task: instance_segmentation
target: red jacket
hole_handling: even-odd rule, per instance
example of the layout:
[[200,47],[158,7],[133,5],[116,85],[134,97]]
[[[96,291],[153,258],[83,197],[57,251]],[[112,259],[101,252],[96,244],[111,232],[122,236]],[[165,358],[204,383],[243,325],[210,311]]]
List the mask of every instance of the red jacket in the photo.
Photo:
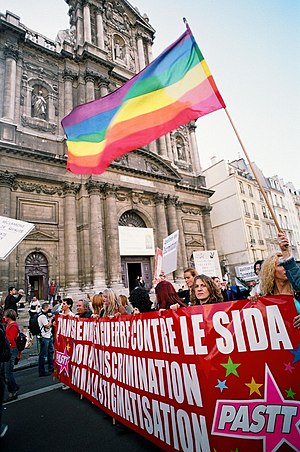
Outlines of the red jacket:
[[10,344],[11,349],[12,348],[16,348],[16,339],[18,335],[19,331],[18,325],[16,321],[14,321],[9,324],[7,324],[5,332],[7,338]]

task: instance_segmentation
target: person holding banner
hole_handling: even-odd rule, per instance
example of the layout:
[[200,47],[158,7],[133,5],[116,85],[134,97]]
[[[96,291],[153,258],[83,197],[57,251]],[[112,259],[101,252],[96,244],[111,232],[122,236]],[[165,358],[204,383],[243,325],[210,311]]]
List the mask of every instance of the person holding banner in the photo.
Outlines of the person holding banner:
[[[295,292],[287,276],[286,270],[283,265],[283,255],[280,251],[266,258],[263,264],[260,274],[260,279],[261,295],[263,296],[280,294],[281,295],[291,295],[296,296]],[[296,298],[294,298],[295,304],[298,314],[300,314],[300,301]],[[298,318],[298,322],[295,318],[294,321],[295,326],[295,320],[297,325],[296,327],[300,328],[300,322]]]
[[217,285],[212,278],[202,274],[195,277],[194,279],[193,288],[191,296],[191,301],[192,305],[197,305],[218,303],[223,301],[221,290]]
[[118,301],[115,293],[112,289],[108,288],[103,291],[103,308],[101,313],[101,317],[114,317],[120,315],[126,315],[127,313],[125,309]]
[[155,289],[155,291],[157,302],[157,309],[159,310],[164,309],[162,310],[168,309],[173,305],[178,304],[179,306],[186,307],[185,303],[180,299],[174,287],[170,282],[165,280],[158,283]]
[[[202,274],[195,276],[193,285],[191,293],[191,306],[198,305],[218,303],[224,301],[222,295],[221,290],[212,278]],[[172,311],[176,311],[181,306],[177,303],[171,306]]]
[[149,294],[147,290],[141,287],[136,287],[136,288],[132,290],[131,295],[130,293],[129,301],[133,307],[133,314],[137,314],[145,312],[150,312],[152,308],[152,303]]
[[178,292],[178,296],[183,300],[186,305],[190,305],[190,296],[193,285],[194,279],[198,274],[197,270],[191,267],[184,270],[184,278],[187,288],[187,290],[182,290]]
[[[289,242],[284,232],[278,232],[278,242],[282,253],[282,257],[280,260],[280,265],[286,270],[286,275],[294,290],[296,292],[295,299],[296,308],[299,314],[300,314],[299,306],[300,306],[299,300],[300,294],[299,295],[300,289],[300,268],[297,263],[295,259],[291,254]],[[300,315],[299,315],[294,318],[294,324],[295,328],[300,329]]]

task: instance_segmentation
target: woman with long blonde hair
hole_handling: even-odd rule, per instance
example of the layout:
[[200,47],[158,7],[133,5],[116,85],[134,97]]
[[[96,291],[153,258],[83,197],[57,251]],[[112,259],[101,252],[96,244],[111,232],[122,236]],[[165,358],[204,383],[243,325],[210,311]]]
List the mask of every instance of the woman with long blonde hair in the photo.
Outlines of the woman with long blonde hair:
[[118,301],[115,293],[112,288],[108,288],[103,290],[103,308],[101,314],[102,317],[108,317],[106,316],[113,317],[119,315],[125,315],[127,314],[125,309]]
[[[282,264],[281,260],[283,256],[281,252],[278,252],[265,259],[260,272],[260,292],[262,296],[281,294],[282,295],[292,295],[295,297],[295,292],[292,286],[287,277],[285,269]],[[298,312],[300,315],[300,305],[299,301],[295,298],[295,305]]]

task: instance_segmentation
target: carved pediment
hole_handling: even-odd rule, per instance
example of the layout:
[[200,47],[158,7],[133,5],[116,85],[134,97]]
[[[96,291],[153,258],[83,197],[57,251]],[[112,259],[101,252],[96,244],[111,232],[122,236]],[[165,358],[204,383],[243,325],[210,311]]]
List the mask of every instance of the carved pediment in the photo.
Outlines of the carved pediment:
[[36,230],[28,234],[28,235],[25,239],[25,240],[36,241],[58,241],[58,238],[51,234],[46,233],[41,231],[36,231]]
[[175,182],[179,182],[181,179],[181,177],[177,171],[170,165],[159,156],[148,151],[142,149],[138,149],[127,154],[117,159],[112,162],[112,166],[121,168],[127,172],[142,174],[156,178],[168,180],[172,180]]
[[186,246],[194,248],[202,248],[204,246],[203,241],[204,240],[199,239],[191,238],[186,240]]

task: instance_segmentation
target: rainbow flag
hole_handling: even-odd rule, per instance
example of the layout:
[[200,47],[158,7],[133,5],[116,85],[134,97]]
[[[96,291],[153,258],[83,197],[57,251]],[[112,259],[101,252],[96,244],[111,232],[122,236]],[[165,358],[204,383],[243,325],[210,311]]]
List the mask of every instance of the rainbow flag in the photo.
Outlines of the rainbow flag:
[[186,32],[150,64],[121,87],[109,95],[76,107],[61,122],[67,137],[68,155],[67,168],[74,173],[81,174],[102,174],[113,160],[137,148],[145,145],[180,126],[200,117],[217,110],[226,107],[200,50],[188,26]]

